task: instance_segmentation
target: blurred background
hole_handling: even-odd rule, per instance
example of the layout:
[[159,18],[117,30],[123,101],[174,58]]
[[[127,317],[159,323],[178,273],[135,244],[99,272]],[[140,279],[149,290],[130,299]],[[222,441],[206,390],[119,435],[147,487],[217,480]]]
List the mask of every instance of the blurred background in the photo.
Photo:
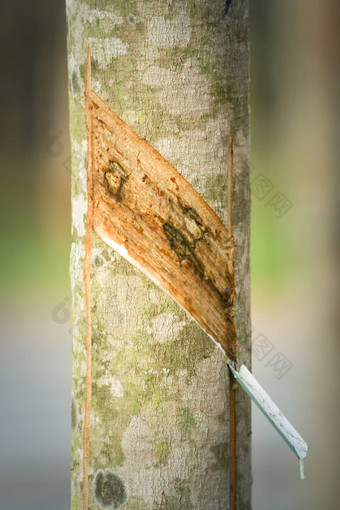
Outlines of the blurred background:
[[[338,128],[337,94],[339,83],[338,33],[339,7],[333,0],[315,1],[256,0],[250,2],[252,145],[252,286],[253,372],[311,446],[306,463],[306,481],[299,480],[298,461],[257,410],[253,409],[253,510],[333,510],[338,507],[339,449],[338,431],[339,409],[338,275],[339,211],[338,176],[335,170]],[[0,508],[8,510],[68,510],[69,505],[71,360],[69,261],[70,239],[70,177],[65,20],[64,1],[18,0],[14,2],[1,1],[1,75],[0,90],[2,121],[0,125],[1,198],[0,213],[1,231],[0,454]]]

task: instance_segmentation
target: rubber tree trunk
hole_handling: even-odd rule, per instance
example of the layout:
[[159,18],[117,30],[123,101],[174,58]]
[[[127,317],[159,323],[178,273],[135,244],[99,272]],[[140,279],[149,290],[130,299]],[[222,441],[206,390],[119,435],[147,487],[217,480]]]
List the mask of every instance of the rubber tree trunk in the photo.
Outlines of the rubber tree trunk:
[[[238,338],[238,360],[250,364],[249,212],[250,208],[249,176],[248,11],[247,1],[197,0],[114,0],[67,0],[70,130],[72,146],[72,222],[71,277],[73,302],[72,510],[82,509],[82,461],[86,366],[85,335],[86,330],[83,270],[86,211],[86,136],[84,106],[84,86],[87,45],[90,44],[92,57],[92,87],[108,105],[141,136],[154,146],[197,190],[227,225],[228,211],[228,185],[227,166],[229,130],[232,121],[234,139],[233,230],[236,245],[235,268],[237,295],[235,309]],[[145,276],[109,248],[93,234],[91,288],[93,333],[92,338],[92,386],[88,508],[118,508],[122,505],[128,510],[182,509],[223,510],[230,508],[229,491],[229,374],[223,354],[192,319],[169,297]],[[238,388],[236,413],[237,425],[237,509],[250,509],[250,402]]]

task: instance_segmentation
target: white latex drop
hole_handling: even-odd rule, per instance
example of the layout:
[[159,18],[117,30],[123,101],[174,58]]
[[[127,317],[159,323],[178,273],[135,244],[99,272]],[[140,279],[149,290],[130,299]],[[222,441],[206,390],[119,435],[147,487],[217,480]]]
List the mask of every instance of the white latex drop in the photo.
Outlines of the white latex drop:
[[299,460],[300,466],[300,477],[302,480],[305,479],[304,470],[304,460],[300,458]]

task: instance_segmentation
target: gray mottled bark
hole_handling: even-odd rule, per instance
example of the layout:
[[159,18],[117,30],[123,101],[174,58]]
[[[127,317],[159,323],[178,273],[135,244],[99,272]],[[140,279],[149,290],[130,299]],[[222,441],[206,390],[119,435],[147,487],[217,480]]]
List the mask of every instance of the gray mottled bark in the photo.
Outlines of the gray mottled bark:
[[[85,302],[82,275],[86,213],[86,138],[83,94],[87,43],[92,47],[92,87],[111,108],[141,136],[149,142],[182,173],[227,224],[227,165],[229,126],[232,118],[234,137],[233,231],[236,244],[235,271],[237,288],[236,311],[239,360],[250,364],[249,275],[249,187],[248,6],[245,0],[233,1],[226,15],[223,0],[115,0],[67,0],[70,124],[72,148],[72,226],[71,275],[73,302],[72,510],[82,509],[82,441],[85,393]],[[92,399],[89,474],[89,508],[166,509],[224,510],[229,508],[229,373],[222,353],[184,311],[143,275],[93,235],[92,272]],[[237,403],[238,509],[250,509],[250,402],[238,389]]]

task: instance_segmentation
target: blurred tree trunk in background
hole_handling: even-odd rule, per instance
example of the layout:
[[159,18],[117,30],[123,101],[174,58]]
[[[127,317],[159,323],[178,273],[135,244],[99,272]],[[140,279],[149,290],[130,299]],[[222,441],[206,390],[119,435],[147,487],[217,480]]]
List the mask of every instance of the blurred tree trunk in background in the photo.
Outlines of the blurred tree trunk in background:
[[[86,138],[84,108],[84,83],[87,44],[90,44],[92,57],[92,87],[115,112],[177,168],[227,224],[227,169],[229,126],[232,119],[234,142],[233,228],[236,245],[235,268],[237,295],[235,303],[239,361],[250,364],[249,212],[250,208],[249,178],[248,41],[248,6],[246,0],[231,3],[220,0],[181,1],[137,0],[67,0],[70,123],[72,154],[72,226],[71,275],[73,306],[72,510],[82,509],[82,451],[86,372],[85,349],[85,302],[82,272],[86,215]],[[93,235],[91,287],[93,332],[92,341],[92,385],[89,475],[89,508],[118,508],[125,503],[125,509],[187,509],[224,510],[229,508],[229,374],[223,354],[185,312],[147,278]],[[238,509],[250,509],[250,402],[237,390]]]

